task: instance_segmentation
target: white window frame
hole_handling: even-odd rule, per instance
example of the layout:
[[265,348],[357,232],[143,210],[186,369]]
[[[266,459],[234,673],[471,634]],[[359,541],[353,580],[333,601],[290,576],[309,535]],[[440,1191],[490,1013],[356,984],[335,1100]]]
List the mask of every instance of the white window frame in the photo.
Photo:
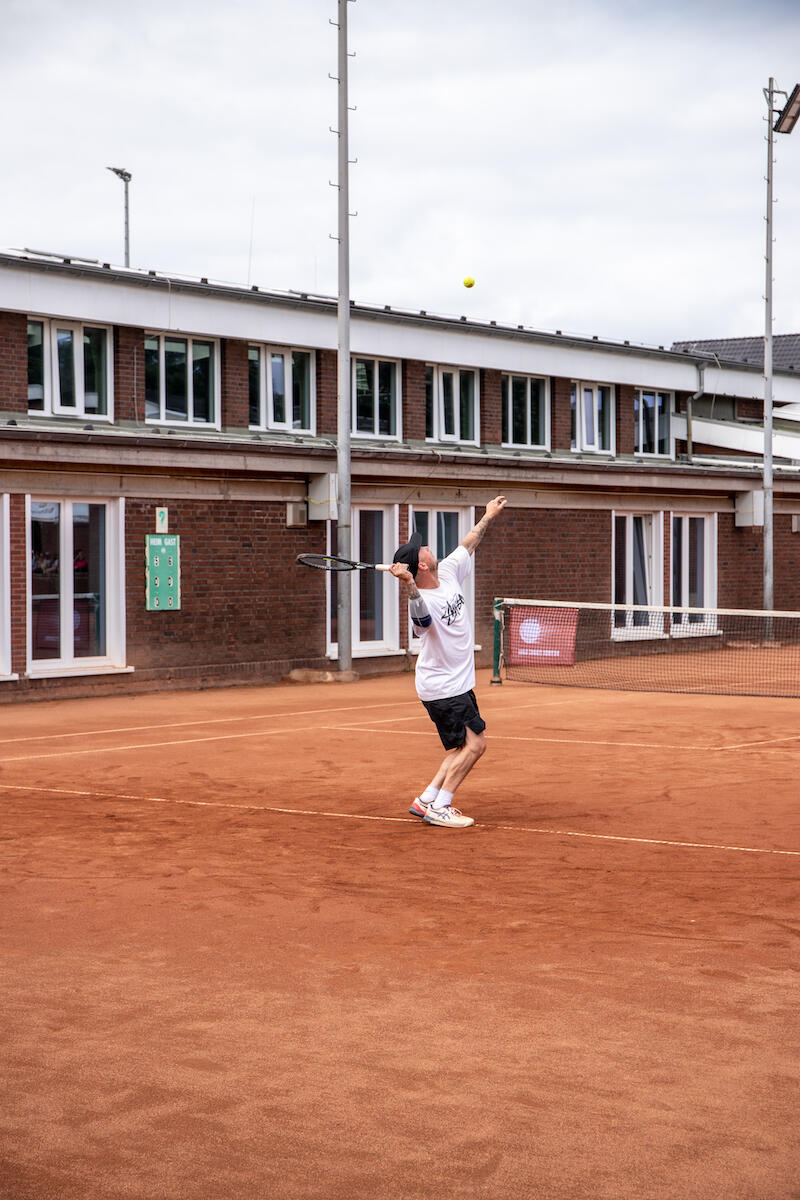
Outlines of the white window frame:
[[[256,424],[250,423],[249,429],[264,431],[272,430],[316,435],[316,354],[310,348],[295,346],[282,346],[266,343],[248,342],[248,400],[249,396],[249,353],[252,348],[259,351],[259,419]],[[307,354],[309,361],[309,391],[308,402],[309,426],[294,426],[293,421],[293,390],[294,354]],[[274,420],[273,399],[272,356],[282,356],[284,364],[285,408],[286,419],[282,422]]]
[[[636,521],[645,522],[643,529],[648,539],[644,542],[647,600],[647,606],[663,607],[664,585],[664,512],[648,512],[620,511],[613,510],[612,515],[611,543],[612,547],[611,604],[628,605],[634,604],[634,530]],[[611,619],[611,635],[614,640],[654,639],[666,636],[663,614],[649,616],[647,625],[639,625],[635,622],[647,615],[626,611],[626,622],[624,627],[616,625],[614,613]],[[625,519],[625,597],[621,600],[616,597],[616,524],[618,519]]]
[[7,681],[18,679],[17,675],[12,674],[10,604],[10,498],[8,494],[0,494],[0,680]]
[[[159,343],[159,416],[155,417],[147,416],[145,407],[145,424],[185,429],[190,428],[219,430],[221,426],[221,390],[220,343],[218,338],[199,334],[195,335],[183,332],[147,329],[144,333],[145,342],[151,338],[157,338]],[[169,418],[165,415],[166,395],[165,342],[168,338],[187,342],[187,419]],[[212,344],[213,377],[213,397],[214,418],[211,422],[194,418],[193,377],[191,366],[193,359],[192,348],[195,341]]]
[[[433,431],[432,436],[426,436],[427,442],[446,442],[478,446],[480,442],[480,372],[478,368],[433,363],[427,362],[425,371],[432,370],[432,381]],[[460,390],[462,373],[469,374],[473,377],[473,438],[461,437],[460,420]],[[452,375],[454,379],[453,421],[454,425],[453,433],[445,432],[444,391],[444,375]]]
[[[402,428],[402,376],[400,360],[357,353],[353,353],[351,360],[351,437],[385,441],[400,441]],[[379,429],[380,420],[379,403],[378,399],[373,414],[373,429],[369,431],[357,429],[357,361],[371,364],[375,394],[378,398],[378,385],[376,378],[381,364],[391,365],[395,372],[395,429],[393,433],[381,433]]]
[[[114,421],[114,360],[113,327],[97,322],[79,322],[28,314],[27,323],[42,324],[43,388],[43,408],[27,408],[31,416],[71,416],[109,424]],[[106,413],[98,413],[86,408],[84,382],[84,354],[77,352],[77,346],[82,349],[85,329],[101,330],[106,336]],[[73,356],[76,404],[72,406],[60,404],[60,381],[58,369],[58,330],[69,330],[73,336]]]
[[[458,546],[475,524],[475,508],[443,505],[432,506],[420,505],[416,507],[409,506],[409,528],[414,529],[414,515],[417,510],[427,512],[429,517],[429,532],[432,525],[435,530],[437,518],[440,513],[456,512],[458,516]],[[475,650],[481,649],[475,642],[475,613],[474,594],[476,565],[473,560],[473,569],[465,581],[464,586],[465,598],[472,621],[473,643]],[[422,640],[413,634],[413,624],[408,616],[408,645],[411,652],[418,655]],[[441,547],[430,546],[437,558],[442,558]]]
[[[716,513],[688,512],[677,510],[670,513],[670,604],[674,607],[690,607],[688,595],[689,567],[689,520],[694,519],[703,520],[703,603],[692,607],[717,609],[718,568],[717,564],[718,524]],[[716,615],[711,613],[693,621],[691,615],[681,620],[679,614],[671,614],[670,633],[672,637],[701,636],[718,633]],[[681,596],[676,599],[674,574],[676,566],[674,523],[677,519],[683,523],[684,533],[681,540],[681,571],[682,581]]]
[[[364,641],[360,640],[360,603],[358,579],[360,572],[352,572],[351,642],[353,658],[378,657],[404,654],[399,645],[399,590],[396,579],[388,572],[375,573],[381,582],[383,602],[383,620],[384,636],[382,640]],[[352,543],[354,553],[359,544],[360,530],[360,515],[362,510],[383,512],[383,538],[387,560],[391,562],[391,555],[398,543],[398,506],[379,503],[358,502],[351,507]],[[338,643],[331,640],[332,595],[330,581],[333,573],[329,573],[326,588],[326,653],[328,658],[338,658]],[[337,553],[336,546],[332,545],[332,524],[329,520],[326,524],[327,553]]]
[[[637,457],[666,459],[675,457],[675,441],[672,418],[674,411],[675,397],[673,392],[658,388],[636,387],[634,397],[634,453]],[[654,441],[656,449],[649,451],[642,448],[644,444],[644,418],[645,406],[643,402],[643,395],[651,395],[656,399],[660,396],[665,397],[666,403],[665,412],[666,428],[666,450],[662,451],[657,449],[660,439],[658,427],[656,428]],[[657,426],[658,407],[655,403],[654,412]]]
[[[502,446],[546,450],[550,449],[550,380],[546,377],[526,374],[521,372],[503,372],[501,376],[501,399],[509,436],[507,440],[502,441]],[[522,442],[514,442],[513,437],[512,402],[513,382],[516,378],[526,381],[526,421],[527,439]],[[532,383],[541,384],[542,395],[544,440],[540,442],[531,440],[531,403],[530,392]]]
[[[133,670],[126,666],[125,605],[125,499],[105,499],[97,497],[27,495],[25,499],[26,531],[26,674],[33,678],[87,675]],[[58,503],[61,507],[59,527],[59,559],[61,563],[72,563],[74,559],[72,509],[75,504],[104,505],[106,510],[105,545],[106,613],[106,654],[101,656],[74,657],[74,646],[59,658],[33,659],[33,625],[31,508],[34,503]],[[60,574],[60,631],[73,630],[73,590],[69,570]]]
[[[616,453],[615,437],[616,429],[616,387],[612,384],[572,379],[570,383],[570,410],[574,413],[575,427],[574,440],[571,440],[571,449],[576,452],[612,456]],[[600,401],[600,388],[608,389],[609,396],[609,447],[598,446]],[[586,437],[586,391],[591,392],[592,420],[594,435],[593,441]]]

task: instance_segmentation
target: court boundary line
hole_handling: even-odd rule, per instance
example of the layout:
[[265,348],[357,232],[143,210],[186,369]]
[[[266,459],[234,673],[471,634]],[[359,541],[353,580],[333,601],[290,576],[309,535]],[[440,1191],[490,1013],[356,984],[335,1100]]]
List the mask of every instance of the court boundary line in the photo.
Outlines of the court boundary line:
[[[0,739],[0,745],[15,745],[38,741],[54,741],[59,739],[77,737],[90,737],[146,731],[152,729],[177,729],[197,726],[313,715],[327,715],[340,712],[353,712],[391,707],[397,708],[412,704],[420,717],[418,698],[375,704],[365,704],[292,711],[281,711],[222,718],[207,717],[191,721],[149,724],[57,733]],[[572,696],[562,700],[539,702],[512,706],[512,712],[532,708],[546,708],[563,706],[579,698]]]
[[[381,734],[431,737],[431,728],[427,726],[421,730],[388,730],[373,726],[422,718],[422,714],[416,713],[374,722],[372,727],[365,727],[358,724],[324,725],[260,730],[163,741],[60,750],[50,753],[34,753],[1,757],[0,764],[36,761],[74,756],[82,756],[133,751],[259,737],[265,738],[290,733],[313,733],[319,730],[364,733],[374,735]],[[729,746],[654,743],[612,740],[511,735],[493,732],[488,736],[495,741],[508,740],[527,743],[617,747],[698,753],[703,752],[721,753],[756,748],[769,749],[775,742],[800,741],[800,735],[792,735],[760,742],[740,743]],[[290,715],[310,715],[302,713]]]
[[[205,801],[151,796],[145,797],[126,794],[62,788],[43,788],[32,785],[16,785],[0,783],[0,789],[22,791],[44,792],[49,795],[62,794],[95,797],[114,800],[131,800],[144,804],[172,804],[190,807],[217,808],[242,811],[271,812],[286,815],[306,816],[388,823],[419,824],[419,818],[335,812],[326,810],[303,810],[271,805],[237,804],[221,801]],[[705,849],[729,852],[795,857],[800,857],[800,850],[739,846],[724,844],[694,842],[670,839],[644,838],[631,835],[615,835],[540,827],[502,824],[489,821],[480,823],[479,828],[490,830],[495,829],[517,833],[531,833],[550,836],[686,849]]]

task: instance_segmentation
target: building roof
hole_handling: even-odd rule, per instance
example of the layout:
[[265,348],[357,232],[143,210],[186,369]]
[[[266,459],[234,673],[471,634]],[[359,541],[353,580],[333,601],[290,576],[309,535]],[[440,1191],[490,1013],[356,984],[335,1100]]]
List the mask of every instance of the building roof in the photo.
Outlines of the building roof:
[[[693,354],[709,354],[724,360],[733,360],[763,367],[764,359],[764,336],[699,340],[675,342],[671,345],[673,351],[686,351]],[[773,368],[780,370],[800,369],[800,333],[773,336]]]

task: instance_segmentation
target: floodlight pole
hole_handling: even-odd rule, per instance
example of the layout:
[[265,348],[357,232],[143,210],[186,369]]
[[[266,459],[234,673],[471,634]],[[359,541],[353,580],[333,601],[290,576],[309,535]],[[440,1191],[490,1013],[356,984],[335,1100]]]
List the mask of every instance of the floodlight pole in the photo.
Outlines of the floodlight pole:
[[773,116],[775,81],[770,77],[768,89],[764,89],[768,107],[767,122],[767,143],[766,254],[764,364],[764,440],[763,463],[763,610],[771,612],[774,607],[773,493],[773,275],[772,254],[773,232],[773,175],[774,141]]
[[[350,296],[349,225],[348,51],[347,46],[347,6],[350,0],[338,0],[338,153],[338,307],[337,415],[337,554],[351,560],[351,456],[350,449],[351,413]],[[340,672],[350,671],[352,667],[352,575],[345,570],[337,575],[337,621],[338,665]]]
[[[774,78],[770,77],[768,88],[763,90],[767,104],[767,138],[768,154],[767,163],[765,321],[764,352],[764,438],[763,471],[764,526],[763,545],[763,610],[772,611],[774,607],[774,549],[773,488],[773,181],[774,133],[790,134],[800,116],[800,85],[795,85],[791,95],[776,88]],[[775,93],[787,98],[781,111],[774,108]]]
[[123,181],[124,187],[124,266],[130,267],[130,241],[129,218],[129,186],[132,176],[130,172],[122,168],[108,167],[106,168],[116,175]]

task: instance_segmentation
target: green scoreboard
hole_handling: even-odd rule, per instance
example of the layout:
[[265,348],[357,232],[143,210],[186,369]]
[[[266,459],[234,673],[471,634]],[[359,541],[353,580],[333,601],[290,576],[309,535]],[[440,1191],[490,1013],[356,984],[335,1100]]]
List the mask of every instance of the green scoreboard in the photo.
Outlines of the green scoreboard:
[[146,534],[146,610],[175,610],[181,608],[180,581],[180,535],[158,534]]

